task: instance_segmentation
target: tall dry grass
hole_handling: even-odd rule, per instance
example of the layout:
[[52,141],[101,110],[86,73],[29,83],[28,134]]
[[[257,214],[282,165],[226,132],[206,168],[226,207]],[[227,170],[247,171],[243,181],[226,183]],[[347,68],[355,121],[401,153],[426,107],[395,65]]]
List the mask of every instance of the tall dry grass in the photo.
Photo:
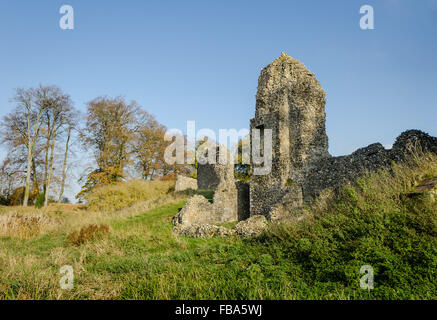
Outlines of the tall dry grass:
[[311,206],[310,210],[312,214],[316,215],[329,213],[334,214],[339,211],[338,204],[347,202],[357,207],[358,209],[370,212],[375,209],[389,210],[402,207],[402,200],[400,195],[407,194],[414,191],[415,186],[425,179],[437,177],[437,155],[430,153],[416,152],[411,155],[407,162],[395,163],[388,169],[381,170],[377,172],[368,172],[358,179],[352,184],[345,187],[338,193],[328,190],[323,193]]
[[[0,207],[0,237],[6,237],[26,239],[49,233],[68,233],[80,230],[83,226],[93,224],[106,224],[143,214],[153,208],[186,200],[189,194],[169,192],[172,186],[172,182],[148,182],[135,181],[122,185],[112,186],[101,188],[92,195],[93,205],[57,204],[50,204],[47,208],[37,209],[33,207]],[[124,190],[129,200],[124,202],[119,199],[120,192],[114,197],[110,197],[114,190]]]
[[13,210],[5,214],[0,215],[0,237],[6,237],[29,238],[39,234],[49,232],[57,228],[57,224],[55,220],[47,216],[41,212],[31,212],[23,213],[17,210]]

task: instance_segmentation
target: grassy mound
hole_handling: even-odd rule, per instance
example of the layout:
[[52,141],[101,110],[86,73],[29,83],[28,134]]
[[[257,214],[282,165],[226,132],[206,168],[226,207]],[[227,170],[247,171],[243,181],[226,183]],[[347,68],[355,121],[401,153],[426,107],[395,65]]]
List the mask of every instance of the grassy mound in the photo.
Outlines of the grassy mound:
[[[419,194],[413,191],[418,182],[429,177],[437,177],[437,156],[429,155],[414,159],[409,164],[394,165],[391,172],[385,171],[373,174],[357,181],[355,185],[344,188],[338,195],[331,195],[317,203],[311,210],[311,216],[303,223],[273,228],[270,232],[257,240],[259,244],[268,247],[270,252],[280,252],[281,259],[289,259],[300,272],[305,283],[313,286],[314,292],[318,291],[323,295],[340,290],[349,296],[394,299],[417,298],[437,298],[437,202],[432,191]],[[358,290],[361,276],[359,270],[364,265],[373,266],[375,287],[371,293]]]
[[85,198],[88,203],[88,208],[92,211],[102,211],[107,212],[119,210],[130,206],[137,202],[156,199],[161,196],[169,192],[174,185],[174,182],[168,181],[162,181],[158,180],[154,181],[136,180],[131,180],[126,182],[122,182],[117,184],[104,186],[96,188],[89,193]]

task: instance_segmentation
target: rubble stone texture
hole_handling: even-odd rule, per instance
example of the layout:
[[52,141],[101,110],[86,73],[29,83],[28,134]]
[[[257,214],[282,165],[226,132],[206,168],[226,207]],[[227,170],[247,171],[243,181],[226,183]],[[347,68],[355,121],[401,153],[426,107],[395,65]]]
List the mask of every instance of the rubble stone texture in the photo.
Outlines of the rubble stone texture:
[[204,197],[200,195],[194,195],[193,197],[189,198],[186,204],[182,209],[173,219],[173,225],[181,225],[204,224],[218,224],[222,222],[217,216],[212,204]]
[[199,189],[208,190],[216,190],[219,184],[220,180],[220,179],[216,171],[216,165],[207,163],[208,164],[198,164],[197,173],[197,181]]
[[227,237],[236,235],[235,230],[219,226],[208,224],[194,224],[190,225],[185,225],[187,226],[179,225],[175,226],[173,232],[178,235],[183,236],[197,238],[202,238],[223,237]]
[[[234,163],[228,160],[226,164],[212,164],[210,168],[218,178],[218,184],[215,191],[212,204],[204,197],[200,195],[196,195],[189,199],[186,205],[173,219],[174,226],[182,225],[187,226],[198,224],[219,224],[236,221],[238,220],[238,192],[234,177]],[[182,228],[178,227],[175,232],[182,232]],[[231,158],[227,149],[228,159],[232,159]]]
[[253,176],[250,185],[250,216],[263,215],[273,221],[283,221],[293,210],[308,204],[323,191],[329,189],[336,190],[354,181],[360,176],[366,173],[389,167],[393,161],[397,162],[406,160],[412,152],[420,151],[437,153],[437,139],[419,130],[407,130],[398,137],[391,150],[386,150],[379,142],[360,149],[347,156],[331,157],[328,152],[328,140],[325,130],[325,93],[313,74],[300,62],[283,53],[280,57],[263,69],[259,78],[256,105],[255,118],[251,120],[251,129],[272,129],[273,142],[272,171],[267,175]]
[[359,177],[367,172],[375,172],[378,170],[388,168],[392,162],[399,162],[407,160],[410,155],[419,152],[428,152],[437,153],[437,138],[431,136],[419,130],[407,130],[397,137],[392,149],[387,150],[379,143],[372,144],[366,147],[358,149],[350,155],[335,157],[318,161],[306,169],[305,179],[302,185],[305,203],[319,195],[322,190],[329,189],[336,190],[349,183],[353,182]]
[[[324,191],[337,190],[345,185],[353,182],[365,173],[387,168],[394,162],[406,161],[411,154],[419,152],[431,152],[437,154],[437,138],[418,130],[408,130],[398,136],[392,148],[388,151],[379,142],[357,150],[350,155],[333,157],[328,152],[328,140],[325,128],[325,93],[313,74],[300,62],[283,53],[280,57],[263,69],[259,78],[255,116],[250,122],[251,129],[272,130],[272,169],[268,175],[253,175],[249,187],[241,183],[235,183],[233,162],[228,165],[203,165],[198,173],[199,188],[215,189],[214,204],[209,203],[203,196],[196,196],[188,200],[187,204],[173,220],[175,233],[187,236],[202,237],[236,235],[242,237],[258,236],[267,226],[267,222],[297,222],[309,215],[294,215],[301,210]],[[430,179],[418,186],[419,190],[427,188],[435,195],[435,180]],[[237,220],[241,221],[231,230],[215,225]]]
[[235,233],[240,237],[245,238],[257,236],[259,235],[266,229],[267,225],[267,220],[265,216],[261,215],[256,215],[251,217],[246,220],[239,222],[235,227]]
[[175,187],[175,191],[178,192],[188,190],[197,190],[198,188],[197,184],[197,180],[192,178],[187,177],[180,175],[178,175],[176,181]]
[[303,182],[305,168],[320,159],[329,158],[328,147],[328,140],[325,128],[325,93],[315,76],[300,62],[283,53],[275,60],[262,70],[258,82],[255,117],[250,123],[251,130],[255,128],[262,130],[272,129],[272,169],[270,174],[253,176],[250,185],[250,215],[267,215],[272,207],[281,201],[284,195],[292,191]]
[[[223,145],[221,148],[216,145],[216,143],[208,140],[208,141],[202,143],[198,151],[201,154],[197,156],[203,160],[199,160],[197,168],[197,175],[198,185],[199,189],[208,190],[216,190],[220,182],[221,177],[224,167],[230,167],[231,161],[229,152]],[[220,149],[227,156],[229,163],[224,164],[220,162]],[[215,156],[211,154],[208,155],[209,150],[215,150]],[[215,161],[213,164],[211,160]]]

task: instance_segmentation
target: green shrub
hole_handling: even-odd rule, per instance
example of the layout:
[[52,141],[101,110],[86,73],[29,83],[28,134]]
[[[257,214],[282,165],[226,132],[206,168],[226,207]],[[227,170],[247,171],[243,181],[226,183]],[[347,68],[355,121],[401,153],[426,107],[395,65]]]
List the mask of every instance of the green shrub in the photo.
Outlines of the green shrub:
[[[329,297],[332,292],[342,292],[351,297],[360,298],[394,299],[436,299],[437,279],[434,274],[437,269],[437,201],[428,193],[413,197],[401,196],[410,191],[413,185],[427,176],[437,176],[437,156],[428,156],[408,164],[396,165],[391,170],[372,174],[357,181],[354,185],[346,187],[338,193],[311,208],[311,217],[298,224],[272,227],[268,234],[253,241],[266,247],[273,257],[276,251],[298,268],[306,285],[316,284],[313,289],[319,297]],[[375,288],[369,292],[360,288],[360,268],[364,265],[369,265],[373,267],[375,275]]]
[[42,194],[38,194],[38,196],[36,198],[35,203],[35,207],[39,209],[44,205],[45,198],[45,194],[43,192]]
[[212,203],[214,196],[215,192],[214,190],[202,189],[198,189],[197,191],[196,189],[196,194],[202,195],[203,196]]

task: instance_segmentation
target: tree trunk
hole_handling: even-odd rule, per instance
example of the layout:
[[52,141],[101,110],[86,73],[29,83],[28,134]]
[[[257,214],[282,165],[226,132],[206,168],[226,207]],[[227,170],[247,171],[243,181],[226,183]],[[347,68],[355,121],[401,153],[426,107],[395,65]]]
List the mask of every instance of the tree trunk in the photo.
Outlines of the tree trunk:
[[35,159],[33,157],[32,160],[32,168],[33,186],[33,193],[36,195],[38,195],[39,191],[39,184],[37,174]]
[[47,182],[48,170],[48,158],[50,143],[50,124],[48,124],[47,127],[47,138],[45,149],[45,157],[44,168],[43,187],[43,192],[45,195],[46,191]]
[[68,130],[68,134],[67,138],[66,143],[64,158],[62,175],[61,188],[59,196],[58,203],[61,203],[64,190],[65,181],[66,177],[67,157],[68,156],[69,142],[71,134],[71,127],[69,127]]
[[47,207],[48,203],[48,196],[50,189],[51,180],[53,171],[53,157],[55,145],[56,133],[56,125],[54,121],[53,126],[53,131],[51,143],[50,157],[49,162],[48,174],[47,181],[45,197],[44,203],[44,207]]
[[[28,146],[27,165],[26,180],[25,187],[25,191],[23,203],[23,206],[27,206],[28,205],[29,193],[29,189],[31,174],[32,153],[32,145],[29,138],[31,137],[28,137]],[[30,131],[29,129],[28,132]]]
[[37,116],[33,128],[33,133],[31,137],[30,111],[27,116],[27,145],[28,149],[27,162],[27,166],[26,179],[24,199],[23,202],[23,206],[27,206],[28,204],[30,184],[31,172],[31,168],[33,156],[33,147],[38,134],[39,126],[39,122],[42,112],[43,111],[40,111]]

